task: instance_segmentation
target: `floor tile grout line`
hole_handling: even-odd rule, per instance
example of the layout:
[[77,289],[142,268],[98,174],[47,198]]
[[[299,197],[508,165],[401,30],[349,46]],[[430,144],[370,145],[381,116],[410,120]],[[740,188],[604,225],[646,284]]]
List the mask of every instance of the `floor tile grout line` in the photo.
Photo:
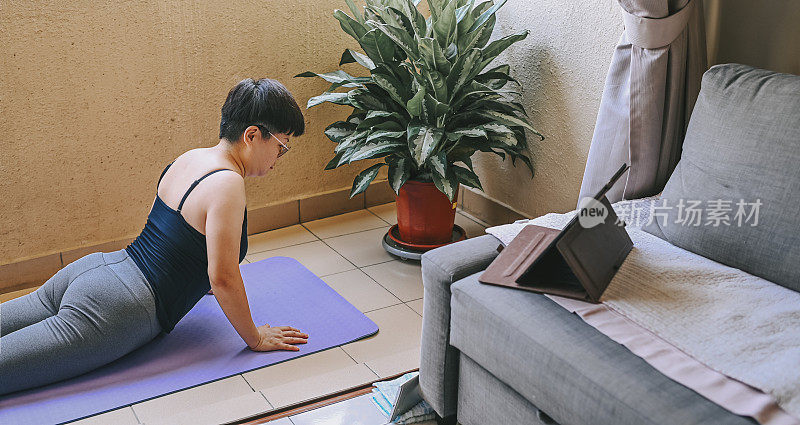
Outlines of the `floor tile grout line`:
[[256,392],[255,388],[249,382],[246,378],[243,373],[241,373],[237,375],[242,377],[242,378],[247,384],[251,389],[252,391]]
[[[405,302],[404,302],[398,298],[399,302],[389,305],[364,311],[363,310],[362,314],[365,314],[369,313],[385,308],[396,306],[401,304],[405,304]],[[390,292],[390,294],[391,294],[397,298],[395,295]]]
[[376,372],[365,362],[364,361],[364,366],[368,369],[374,374],[375,374],[378,379],[383,379],[383,377],[382,377]]
[[[304,242],[296,245],[292,245],[281,248],[270,249],[265,251],[257,252],[259,253],[248,254],[246,255],[261,254],[272,251],[277,251],[286,248],[290,248],[293,246],[297,246],[314,243],[321,242],[330,249],[344,259],[354,268],[331,273],[316,276],[320,278],[336,275],[342,273],[350,272],[357,269],[362,271],[361,267],[370,267],[379,265],[389,263],[393,261],[401,261],[393,257],[391,260],[382,261],[378,263],[371,264],[367,264],[363,266],[359,267],[344,255],[328,244],[323,240],[316,240],[318,241]],[[246,260],[249,262],[251,260]]]
[[[330,239],[378,229],[393,225],[367,209],[365,209],[377,218],[387,224],[379,226],[362,229],[354,232],[350,232],[324,237],[319,236],[306,226],[307,222],[297,223],[317,239],[321,241],[326,239]],[[270,251],[293,246],[301,245],[305,243],[316,242],[314,241],[294,243],[276,248],[251,253],[249,252],[245,255],[248,255]],[[261,232],[248,236],[251,236],[269,232],[270,231]],[[276,231],[280,229],[272,229]]]
[[326,277],[332,277],[337,275],[346,273],[351,272],[358,269],[357,266],[355,269],[351,269],[343,271],[333,273],[319,276],[317,276],[321,278]]
[[283,230],[288,229],[295,226],[301,226],[305,230],[312,234],[312,236],[313,236],[317,237],[308,229],[304,226],[302,222],[297,223],[286,226],[276,228],[259,232],[247,235],[249,237],[247,238],[260,235],[275,231]]
[[[329,216],[331,217],[319,218],[321,219],[312,220],[304,222],[299,222],[300,225],[320,239],[328,239],[334,237],[342,236],[346,235],[360,232],[365,230],[359,230],[361,231],[347,233],[340,235],[332,236],[323,238],[314,233],[310,228],[305,225],[308,223],[333,217],[337,216]],[[348,214],[360,211],[366,211],[388,225],[388,227],[392,225],[385,220],[378,216],[367,208],[362,208],[364,209],[347,212],[348,213],[338,214],[341,215]],[[384,226],[380,226],[375,228],[386,227]],[[373,229],[365,229],[368,230],[375,230]]]
[[416,314],[418,314],[417,313],[403,302],[389,306],[378,308],[370,311],[370,313],[373,313],[377,311],[390,308],[395,307],[402,305],[406,307]]
[[374,266],[388,263],[394,261],[402,261],[397,258],[393,256],[391,257],[394,257],[390,260],[382,261],[377,263],[361,266],[358,268],[363,268],[370,267]]
[[423,300],[424,298],[425,297],[421,298],[404,302],[407,306],[413,310],[422,317],[422,313],[418,312],[412,307],[409,304],[409,303]]
[[[365,268],[388,263],[393,261],[397,261],[402,264],[406,264],[402,260],[396,259],[392,259],[392,260],[360,267],[357,268],[361,271],[376,283],[387,291],[394,296],[403,303],[408,302],[402,300],[400,297],[386,287],[381,284],[362,268]],[[408,301],[415,301],[418,299]],[[419,300],[423,298],[418,298]]]
[[356,364],[354,365],[358,365],[360,363],[357,361],[344,349],[344,345],[348,345],[347,344],[344,344],[339,346],[339,348]]
[[[383,225],[375,227],[366,228],[361,230],[340,234],[330,236],[322,237],[316,236],[321,240],[323,240],[336,238],[355,234],[374,230],[379,229],[386,228],[392,226],[387,224],[388,225]],[[381,219],[382,220],[385,224],[385,221]]]
[[352,272],[354,270],[358,270],[358,266],[354,266],[354,268],[329,274],[319,275],[316,276],[322,279],[323,278],[330,277],[335,275],[344,273],[348,272]]
[[389,225],[392,226],[393,224],[384,219],[378,215],[373,211],[369,209],[371,207],[366,207],[368,208],[364,208],[378,218],[385,222]]
[[[361,272],[365,275],[372,281],[387,292],[399,302],[392,304],[386,306],[368,310],[361,312],[364,314],[372,312],[382,308],[394,306],[404,303],[400,298],[388,289],[382,285],[360,268],[357,268],[322,276],[318,276],[321,278],[334,276],[340,274],[351,272],[357,270]],[[395,260],[391,260],[386,262],[396,261]],[[380,264],[386,264],[384,263],[377,263]]]
[[285,248],[294,247],[302,245],[315,243],[317,242],[321,242],[321,240],[317,240],[304,242],[285,246],[279,248],[275,248],[267,250],[252,253],[252,254],[248,253],[247,255],[249,256],[255,254],[259,254],[268,252],[273,251],[280,250]]
[[413,308],[409,305],[408,306],[408,302],[405,302],[404,304],[421,317],[423,317],[423,315],[422,314],[418,312]]
[[[362,270],[361,270],[361,266],[359,266],[354,263],[343,254],[336,250],[336,249],[326,242],[326,239],[331,239],[335,237],[331,238],[321,239],[322,244],[323,243],[343,258],[347,261],[351,263],[354,267],[360,270],[366,274],[369,276],[367,273]],[[387,263],[391,261],[395,261],[397,259],[393,258],[389,260],[382,262],[366,265],[362,267],[367,267],[379,264],[382,264]],[[369,231],[374,230],[376,229],[369,229],[365,231]],[[355,232],[351,234],[360,233],[362,232]],[[323,276],[318,276],[321,277]]]
[[[317,234],[312,231],[311,231],[303,222],[297,223],[307,231],[313,235],[316,239],[321,241],[322,239]],[[308,223],[307,221],[306,223]]]
[[[388,292],[398,300],[402,303],[404,302],[402,299],[393,292],[381,284],[368,273],[361,268],[359,266],[359,270],[379,286]],[[382,263],[378,263],[381,264],[385,264],[389,262],[389,261]],[[397,260],[390,260],[393,261],[399,261]],[[364,267],[368,267],[370,266],[366,266]],[[394,304],[392,305],[396,305],[398,304]]]
[[269,411],[275,410],[274,406],[272,404],[263,392],[264,391],[259,390],[255,392],[258,392],[261,396],[265,401],[266,401],[269,406]]
[[284,245],[277,248],[273,248],[265,250],[250,252],[249,251],[246,255],[260,254],[261,253],[292,247],[309,243],[311,243],[319,241],[319,239],[316,240],[296,243],[292,243],[288,245]]
[[[311,241],[285,247],[281,248],[277,248],[269,250],[259,252],[258,254],[260,254],[292,247],[320,242],[332,249],[335,252],[353,265],[354,268],[359,268],[338,252],[335,251],[335,250],[322,240],[317,240],[315,241]],[[349,269],[329,274],[323,275],[318,275],[318,277],[322,277],[345,272],[353,269]],[[266,258],[271,258],[270,256]],[[249,256],[250,254],[246,254]]]
[[291,243],[287,245],[283,245],[277,248],[275,248],[264,250],[251,252],[247,251],[249,252],[245,255],[249,255],[261,253],[275,250],[280,249],[296,246],[308,243],[316,242],[321,240],[320,238],[306,229],[316,240],[312,241],[308,241],[295,243]]
[[346,261],[351,264],[354,268],[358,269],[359,267],[356,265],[349,259],[343,255],[323,240],[320,241],[327,246]]
[[142,424],[144,423],[138,418],[138,416],[133,408],[133,405],[127,407],[130,408],[137,422],[137,423]]

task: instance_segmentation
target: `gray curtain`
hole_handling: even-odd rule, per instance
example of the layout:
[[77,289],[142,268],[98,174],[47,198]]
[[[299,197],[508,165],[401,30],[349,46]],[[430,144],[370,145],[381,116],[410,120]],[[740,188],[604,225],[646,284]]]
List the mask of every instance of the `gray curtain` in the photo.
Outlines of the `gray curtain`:
[[701,77],[707,66],[702,0],[617,0],[623,10],[625,29],[614,52],[606,81],[581,187],[580,197],[593,196],[610,178],[623,162],[631,164],[630,170],[607,195],[611,202],[654,195],[661,191],[680,157],[683,138],[700,86]]

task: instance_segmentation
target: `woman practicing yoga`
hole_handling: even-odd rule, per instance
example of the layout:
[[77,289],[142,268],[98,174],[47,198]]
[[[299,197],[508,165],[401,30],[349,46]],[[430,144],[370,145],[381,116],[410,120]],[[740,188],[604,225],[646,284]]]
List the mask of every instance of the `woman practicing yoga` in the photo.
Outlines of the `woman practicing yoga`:
[[306,129],[303,116],[291,93],[277,81],[247,79],[236,85],[229,93],[221,111],[219,143],[215,147],[193,149],[181,155],[164,168],[156,188],[156,196],[142,233],[126,249],[89,254],[65,266],[34,292],[0,305],[0,395],[31,388],[80,375],[117,359],[150,341],[162,332],[170,332],[181,318],[211,289],[225,315],[249,348],[256,351],[300,350],[295,344],[306,344],[309,335],[289,326],[256,326],[252,319],[239,266],[247,251],[247,222],[244,177],[264,176],[288,149],[288,137],[302,135]]

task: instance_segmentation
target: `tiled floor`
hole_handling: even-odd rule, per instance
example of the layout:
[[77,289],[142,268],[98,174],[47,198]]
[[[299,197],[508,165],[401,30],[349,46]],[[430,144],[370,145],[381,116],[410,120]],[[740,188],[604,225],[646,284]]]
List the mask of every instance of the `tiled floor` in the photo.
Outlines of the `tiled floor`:
[[[251,262],[278,255],[294,257],[380,326],[378,334],[359,341],[151,400],[81,421],[75,424],[165,424],[170,423],[215,424],[242,418],[335,392],[418,367],[422,312],[423,289],[419,262],[402,261],[386,253],[379,240],[395,221],[395,207],[392,203],[249,236],[249,252],[244,261]],[[382,424],[383,418],[377,419],[368,399],[360,397],[273,422],[277,425],[326,424]],[[459,212],[455,221],[472,237],[484,234],[484,226]],[[7,294],[1,299],[25,295],[21,293]]]

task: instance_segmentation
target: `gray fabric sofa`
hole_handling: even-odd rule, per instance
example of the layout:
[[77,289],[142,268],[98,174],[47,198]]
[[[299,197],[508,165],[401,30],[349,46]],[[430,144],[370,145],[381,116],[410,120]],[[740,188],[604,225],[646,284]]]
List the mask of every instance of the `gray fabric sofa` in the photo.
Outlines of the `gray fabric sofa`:
[[[422,393],[440,417],[456,419],[463,425],[506,424],[603,424],[626,425],[655,424],[754,424],[755,420],[733,414],[660,373],[640,358],[542,295],[478,283],[478,277],[498,254],[499,240],[489,234],[426,252],[422,258],[424,301],[420,375]],[[763,277],[794,290],[800,256],[800,218],[796,211],[800,196],[800,77],[778,74],[734,64],[714,67],[704,75],[700,97],[690,123],[680,164],[664,191],[663,198],[715,199],[719,197],[759,197],[765,202],[761,226],[740,231],[751,248],[773,243],[769,250],[736,249],[737,233],[705,228],[648,231],[685,249]],[[738,167],[735,173],[725,167]],[[690,170],[698,176],[687,177]]]
[[496,256],[499,242],[494,236],[485,235],[428,252],[423,257],[424,306],[420,374],[420,385],[425,398],[442,418],[457,414],[458,422],[464,425],[513,424],[604,424],[627,425],[656,424],[754,424],[752,420],[732,414],[689,389],[667,378],[631,352],[542,295],[481,284],[476,280]]

